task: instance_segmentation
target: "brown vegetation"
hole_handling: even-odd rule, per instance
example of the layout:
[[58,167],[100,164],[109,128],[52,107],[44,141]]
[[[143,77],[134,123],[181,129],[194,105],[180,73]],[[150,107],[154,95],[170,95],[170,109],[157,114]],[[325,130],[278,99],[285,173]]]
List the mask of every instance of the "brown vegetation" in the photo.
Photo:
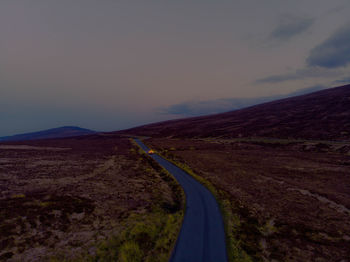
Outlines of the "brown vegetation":
[[[93,135],[83,137],[49,140],[4,143],[0,145],[0,261],[18,261],[79,260],[84,261],[96,259],[100,261],[115,261],[117,257],[137,256],[143,260],[150,256],[158,255],[159,259],[154,261],[166,261],[171,247],[174,243],[181,218],[181,199],[173,192],[176,187],[168,176],[148,159],[138,153],[138,148],[130,143],[129,139],[111,135]],[[144,242],[147,237],[148,247],[140,245],[139,241]]]
[[228,200],[231,207],[230,233],[236,238],[238,245],[255,261],[348,261],[350,254],[350,144],[330,142],[259,139],[213,139],[201,140],[179,139],[161,139],[157,138],[144,140],[148,145],[170,158],[191,168],[194,172],[214,185],[219,193],[221,200]]

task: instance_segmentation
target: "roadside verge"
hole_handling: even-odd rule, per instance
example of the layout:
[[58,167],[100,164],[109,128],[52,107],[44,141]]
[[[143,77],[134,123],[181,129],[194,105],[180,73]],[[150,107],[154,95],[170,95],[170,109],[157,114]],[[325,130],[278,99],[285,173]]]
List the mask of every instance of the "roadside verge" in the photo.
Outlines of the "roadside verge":
[[222,190],[218,190],[212,183],[201,176],[197,175],[189,166],[184,163],[179,161],[173,156],[166,151],[156,151],[159,155],[187,173],[208,189],[213,195],[217,201],[219,205],[221,213],[223,217],[226,239],[226,243],[228,258],[230,262],[253,262],[253,260],[244,250],[241,246],[241,242],[239,238],[235,237],[240,229],[241,225],[239,216],[232,211],[232,204],[226,192]]

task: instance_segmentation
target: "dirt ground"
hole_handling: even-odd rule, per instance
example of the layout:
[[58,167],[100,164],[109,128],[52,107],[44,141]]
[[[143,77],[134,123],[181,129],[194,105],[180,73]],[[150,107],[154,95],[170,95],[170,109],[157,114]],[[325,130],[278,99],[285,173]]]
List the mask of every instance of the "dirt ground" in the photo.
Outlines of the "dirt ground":
[[[156,201],[171,201],[171,189],[157,174],[148,163],[143,160],[137,152],[137,148],[130,143],[129,139],[113,135],[92,135],[87,137],[50,140],[4,143],[0,145],[0,261],[48,261],[51,257],[64,254],[65,257],[72,258],[83,252],[93,255],[96,251],[96,244],[122,229],[122,222],[131,214],[139,214],[149,212]],[[160,190],[154,190],[155,185]]]
[[350,255],[350,148],[348,143],[341,143],[308,141],[269,140],[260,139],[255,141],[238,139],[225,140],[213,139],[202,140],[153,138],[145,140],[146,144],[170,158],[187,165],[197,174],[209,180],[225,196],[230,200],[235,219],[237,237],[244,250],[256,261],[349,261]]

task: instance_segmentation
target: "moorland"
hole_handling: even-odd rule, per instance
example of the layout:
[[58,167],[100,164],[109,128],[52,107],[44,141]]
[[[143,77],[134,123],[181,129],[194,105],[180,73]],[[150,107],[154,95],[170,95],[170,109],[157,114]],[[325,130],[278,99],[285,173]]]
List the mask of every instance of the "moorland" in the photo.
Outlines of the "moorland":
[[145,144],[195,177],[212,191],[220,204],[224,218],[229,256],[232,261],[348,261],[350,252],[350,84],[296,97],[292,97],[226,113],[168,121],[116,132],[95,134],[67,138],[4,142],[0,142],[0,217],[2,221],[0,231],[0,259],[6,261],[118,261],[167,261],[173,248],[181,225],[185,198],[181,189],[171,175],[163,170],[137,147],[129,137],[142,136]]
[[114,135],[91,135],[80,137],[31,141],[8,142],[0,144],[0,218],[1,222],[0,233],[0,261],[118,261],[142,261],[167,261],[181,225],[182,213],[182,198],[181,190],[175,181],[143,154],[131,140]]

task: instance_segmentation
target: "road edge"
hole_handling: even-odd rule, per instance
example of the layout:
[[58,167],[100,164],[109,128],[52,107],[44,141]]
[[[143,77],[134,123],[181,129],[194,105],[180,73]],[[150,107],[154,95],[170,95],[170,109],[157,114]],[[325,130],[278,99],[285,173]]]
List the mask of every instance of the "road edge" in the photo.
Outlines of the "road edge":
[[[253,260],[240,246],[239,240],[233,236],[231,228],[236,226],[232,221],[233,213],[231,207],[231,202],[227,196],[224,196],[228,194],[225,191],[219,190],[209,181],[201,176],[197,175],[188,165],[182,162],[177,161],[168,157],[162,152],[157,151],[157,154],[165,159],[184,171],[205,187],[211,192],[218,203],[223,220],[223,223],[225,234],[226,251],[228,260],[230,262],[253,262]],[[143,141],[146,145],[145,141]]]
[[[176,233],[177,237],[169,251],[169,260],[167,261],[171,261],[175,253],[176,248],[179,240],[179,235],[181,231],[186,211],[186,195],[182,187],[173,175],[164,168],[157,162],[144,151],[141,147],[134,139],[135,138],[130,138],[131,142],[139,148],[140,152],[141,155],[149,160],[160,168],[160,170],[173,180],[176,184],[181,193],[181,209],[182,213],[181,220],[179,223],[180,225]],[[143,139],[138,138],[143,142],[144,143]]]

